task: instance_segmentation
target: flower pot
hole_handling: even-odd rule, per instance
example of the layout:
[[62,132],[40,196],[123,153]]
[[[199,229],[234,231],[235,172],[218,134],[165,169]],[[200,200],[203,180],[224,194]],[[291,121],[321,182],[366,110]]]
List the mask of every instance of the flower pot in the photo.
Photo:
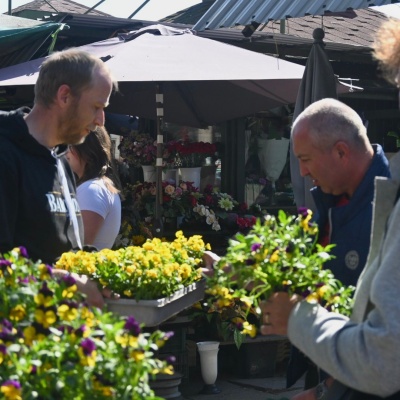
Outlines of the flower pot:
[[173,180],[175,184],[176,183],[178,182],[179,173],[178,175],[178,169],[168,169],[164,171],[162,171],[162,180],[165,181]]
[[154,391],[156,396],[165,399],[181,398],[181,394],[179,391],[179,386],[183,377],[181,373],[176,372],[172,375],[160,374],[156,375],[156,379],[149,384]]
[[147,182],[152,183],[156,182],[156,167],[154,166],[146,165],[142,165],[143,174],[144,182]]
[[172,232],[177,230],[180,229],[181,226],[183,222],[183,218],[182,216],[179,216],[175,217],[165,218],[164,223],[164,230]]
[[209,341],[204,342],[198,342],[197,347],[200,355],[201,371],[202,376],[205,386],[201,393],[208,394],[216,394],[220,392],[220,391],[215,385],[218,373],[218,358],[219,342]]
[[286,163],[288,154],[289,143],[289,139],[284,138],[278,139],[273,139],[257,138],[258,150],[258,154],[263,172],[267,178],[273,182],[278,180]]
[[156,326],[170,318],[203,298],[205,290],[205,280],[200,280],[176,292],[172,295],[164,298],[153,300],[117,299],[105,299],[108,310],[119,314],[123,316],[133,316],[139,323],[143,323],[148,327]]
[[189,182],[193,182],[193,186],[197,187],[195,188],[200,188],[201,176],[201,171],[202,167],[193,167],[191,168],[180,168],[180,178],[182,181]]

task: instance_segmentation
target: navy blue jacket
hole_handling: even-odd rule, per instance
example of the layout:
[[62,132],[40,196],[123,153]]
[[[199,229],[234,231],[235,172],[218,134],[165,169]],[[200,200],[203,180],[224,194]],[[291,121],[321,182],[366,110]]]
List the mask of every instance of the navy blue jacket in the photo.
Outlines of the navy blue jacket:
[[370,243],[370,238],[372,218],[372,205],[374,193],[374,180],[376,176],[390,177],[389,164],[380,145],[373,145],[375,154],[372,162],[367,172],[354,194],[346,205],[334,207],[337,197],[332,195],[323,193],[319,187],[315,187],[311,189],[317,210],[316,218],[321,233],[328,220],[330,221],[330,238],[329,242],[336,245],[331,252],[335,258],[325,263],[325,267],[333,272],[336,278],[346,285],[355,285],[362,270],[366,264]]

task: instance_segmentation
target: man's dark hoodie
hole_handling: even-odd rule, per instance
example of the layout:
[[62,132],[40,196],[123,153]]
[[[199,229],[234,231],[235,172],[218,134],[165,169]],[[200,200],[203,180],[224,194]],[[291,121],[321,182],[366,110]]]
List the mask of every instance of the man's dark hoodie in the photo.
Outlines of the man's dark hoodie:
[[[70,220],[62,192],[62,185],[58,174],[56,158],[52,154],[51,150],[40,144],[30,135],[23,116],[31,110],[25,108],[10,112],[0,112],[0,252],[3,253],[17,246],[24,246],[33,260],[41,260],[46,263],[51,263],[63,253],[77,247],[73,226]],[[66,149],[64,145],[55,149],[56,156],[61,156],[69,187],[79,224],[81,238],[83,233],[81,216],[75,197],[75,182],[73,174],[66,160],[62,155]]]

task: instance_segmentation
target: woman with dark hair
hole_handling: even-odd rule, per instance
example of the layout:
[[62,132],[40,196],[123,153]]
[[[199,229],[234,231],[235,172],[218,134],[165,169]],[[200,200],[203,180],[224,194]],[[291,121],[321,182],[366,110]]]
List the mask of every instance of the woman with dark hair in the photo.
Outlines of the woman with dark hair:
[[112,247],[120,228],[121,218],[120,184],[113,162],[111,151],[111,141],[108,133],[103,127],[99,127],[90,133],[82,144],[70,146],[66,157],[77,178],[77,200],[81,211],[84,227],[84,244],[94,246],[99,250]]

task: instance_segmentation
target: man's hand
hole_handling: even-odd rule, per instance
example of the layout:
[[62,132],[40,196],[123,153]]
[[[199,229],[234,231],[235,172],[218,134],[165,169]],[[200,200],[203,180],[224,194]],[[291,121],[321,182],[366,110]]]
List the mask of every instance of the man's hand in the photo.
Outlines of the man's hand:
[[70,275],[75,279],[78,290],[82,293],[86,295],[88,304],[95,307],[101,308],[105,305],[103,296],[98,287],[96,283],[88,278],[88,277],[84,275],[80,275],[73,273]]
[[317,385],[317,386],[299,393],[290,399],[293,400],[312,400],[325,399],[330,386],[332,385],[334,380],[332,377],[328,377],[323,381]]
[[287,335],[288,321],[290,313],[295,305],[301,300],[301,297],[297,295],[292,295],[290,298],[287,292],[279,292],[274,294],[266,301],[261,302],[260,306],[262,313],[262,324],[260,330],[263,335],[275,334],[278,335]]
[[214,272],[213,268],[215,263],[219,261],[220,257],[216,254],[210,251],[205,251],[203,255],[203,262],[204,266],[202,269],[203,274],[207,276],[212,276]]
[[[87,276],[83,275],[79,275],[75,273],[71,273],[71,276],[75,279],[78,290],[82,293],[86,295],[88,304],[95,307],[102,308],[104,305],[104,297],[112,297],[112,293],[109,289],[104,289],[101,293],[95,282],[90,280]],[[53,269],[53,276],[57,277],[61,277],[65,276],[69,274],[69,272],[64,270],[58,269]]]

